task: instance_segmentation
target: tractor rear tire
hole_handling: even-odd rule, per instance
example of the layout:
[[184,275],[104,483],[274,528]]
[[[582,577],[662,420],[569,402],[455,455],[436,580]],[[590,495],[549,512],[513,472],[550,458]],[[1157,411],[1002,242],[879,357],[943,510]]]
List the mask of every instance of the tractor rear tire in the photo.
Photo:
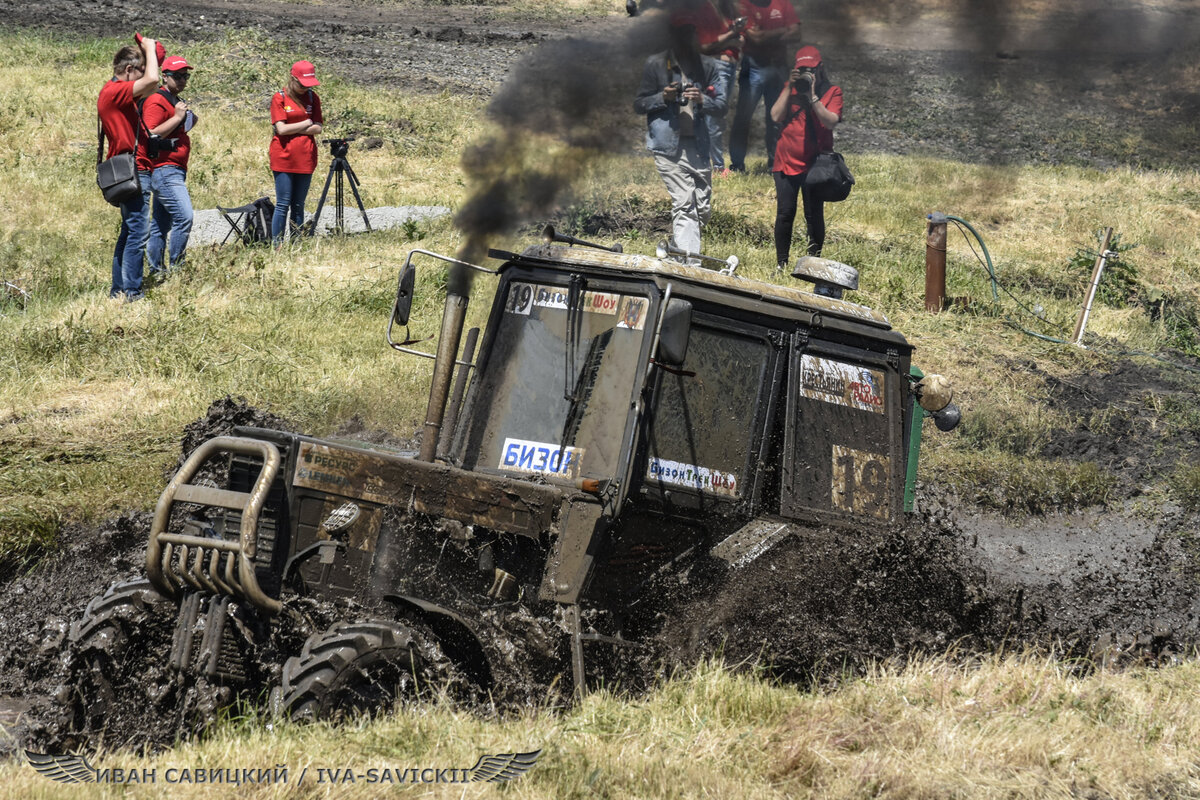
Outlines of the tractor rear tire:
[[431,638],[403,623],[385,620],[367,620],[359,622],[340,622],[306,640],[300,656],[287,659],[283,669],[282,685],[277,693],[283,710],[295,721],[335,720],[357,715],[389,710],[398,699],[414,699],[428,693],[433,687],[434,676],[442,672],[444,658]]

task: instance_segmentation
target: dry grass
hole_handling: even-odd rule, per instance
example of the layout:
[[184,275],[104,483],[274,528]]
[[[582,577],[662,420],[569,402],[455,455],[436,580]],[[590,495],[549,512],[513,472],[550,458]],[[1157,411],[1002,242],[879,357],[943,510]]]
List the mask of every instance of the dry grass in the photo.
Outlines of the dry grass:
[[783,726],[778,742],[785,755],[777,777],[795,782],[799,794],[817,797],[947,797],[1002,798],[1200,796],[1200,726],[1197,722],[1196,662],[1156,671],[1098,672],[1077,677],[1071,665],[1048,657],[996,657],[979,667],[963,667],[939,659],[918,661],[897,672],[886,670],[803,704]]
[[[998,656],[970,666],[939,658],[917,660],[903,668],[883,667],[830,691],[803,692],[706,664],[635,701],[599,692],[569,711],[533,710],[511,719],[486,720],[442,706],[407,709],[370,724],[330,727],[264,726],[264,720],[250,718],[225,724],[207,741],[148,757],[128,752],[102,753],[94,760],[99,767],[156,771],[155,785],[92,787],[91,797],[181,798],[225,796],[370,798],[402,790],[366,780],[332,783],[330,770],[350,770],[364,779],[370,769],[470,768],[481,754],[543,749],[541,760],[526,776],[503,787],[476,784],[412,787],[402,791],[408,797],[585,798],[951,798],[1200,797],[1200,703],[1194,688],[1200,677],[1200,665],[1192,661],[1156,670],[1078,673],[1077,666],[1041,656]],[[287,765],[288,784],[234,788],[166,782],[167,769],[267,768]],[[12,797],[77,798],[79,789],[55,784],[23,765],[0,765],[0,779]]]

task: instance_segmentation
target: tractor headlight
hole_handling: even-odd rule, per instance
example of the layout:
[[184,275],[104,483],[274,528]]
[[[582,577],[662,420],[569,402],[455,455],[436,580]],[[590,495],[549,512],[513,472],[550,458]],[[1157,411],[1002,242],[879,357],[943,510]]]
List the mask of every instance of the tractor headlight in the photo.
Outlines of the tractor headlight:
[[951,431],[961,422],[961,412],[958,406],[951,402],[953,395],[953,389],[949,380],[938,374],[928,374],[915,384],[914,393],[920,405],[932,416],[937,427],[942,431]]

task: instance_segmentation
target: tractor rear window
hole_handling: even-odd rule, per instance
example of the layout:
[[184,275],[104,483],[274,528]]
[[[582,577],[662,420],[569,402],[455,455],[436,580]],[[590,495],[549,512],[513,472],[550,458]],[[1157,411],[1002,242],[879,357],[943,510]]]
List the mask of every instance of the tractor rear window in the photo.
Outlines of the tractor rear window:
[[502,314],[488,360],[474,384],[475,411],[464,460],[479,468],[573,479],[581,477],[611,478],[616,475],[644,338],[651,304],[647,296],[625,292],[596,291],[577,285],[574,297],[568,287],[513,281],[508,284]]
[[695,372],[694,376],[661,371],[651,425],[645,480],[664,489],[689,489],[716,496],[740,497],[747,473],[754,419],[770,355],[769,345],[763,340],[698,326],[692,327],[686,363],[680,372]]

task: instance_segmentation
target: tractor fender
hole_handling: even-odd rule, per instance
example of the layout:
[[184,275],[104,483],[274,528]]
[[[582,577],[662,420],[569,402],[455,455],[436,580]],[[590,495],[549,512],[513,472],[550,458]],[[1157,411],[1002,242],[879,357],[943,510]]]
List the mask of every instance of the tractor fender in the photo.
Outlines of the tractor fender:
[[382,599],[394,606],[403,614],[412,614],[435,634],[447,656],[466,672],[473,682],[486,691],[490,689],[493,681],[491,661],[481,640],[472,624],[462,615],[450,609],[416,596],[396,594],[385,594]]

